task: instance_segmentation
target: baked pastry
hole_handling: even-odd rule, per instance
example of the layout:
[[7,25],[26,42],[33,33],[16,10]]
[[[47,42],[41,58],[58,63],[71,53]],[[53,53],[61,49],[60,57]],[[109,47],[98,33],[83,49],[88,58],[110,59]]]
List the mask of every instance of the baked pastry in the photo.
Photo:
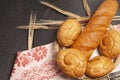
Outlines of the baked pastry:
[[62,72],[71,77],[76,78],[80,77],[85,73],[87,64],[87,60],[84,54],[79,51],[79,50],[71,48],[69,48],[67,49],[61,50],[57,55],[57,63],[60,68],[62,71]]
[[99,45],[98,49],[101,55],[105,56],[109,58],[116,58],[120,53],[120,33],[115,30],[110,30],[108,31],[107,31]]
[[116,13],[116,12],[118,9],[118,4],[117,0],[104,0],[102,4],[98,8],[93,15],[88,23],[85,27],[85,28],[77,38],[73,44],[72,43],[72,47],[78,49],[85,54],[86,54],[87,59],[89,60],[89,59],[93,52],[97,47],[102,39],[102,38],[106,32],[107,31],[107,27],[108,27],[112,20],[112,19]]
[[64,21],[59,28],[57,33],[57,37],[58,43],[62,46],[71,46],[69,45],[73,44],[74,41],[77,37],[81,30],[81,26],[78,20],[76,19],[68,19]]
[[111,59],[103,56],[99,56],[95,57],[89,61],[88,62],[86,71],[86,75],[93,78],[98,78],[106,75],[111,72],[114,68],[114,64]]

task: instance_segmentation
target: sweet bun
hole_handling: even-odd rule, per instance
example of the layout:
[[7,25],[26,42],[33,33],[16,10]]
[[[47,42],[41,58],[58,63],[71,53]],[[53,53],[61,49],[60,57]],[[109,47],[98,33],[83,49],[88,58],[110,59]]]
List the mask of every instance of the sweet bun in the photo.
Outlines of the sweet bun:
[[102,40],[99,45],[98,49],[101,55],[103,55],[110,58],[116,58],[120,53],[120,33],[114,30],[111,30],[107,31],[105,35],[104,35]]
[[89,61],[88,62],[86,71],[86,75],[90,77],[97,78],[104,76],[111,72],[114,68],[114,64],[111,59],[103,56],[99,56],[95,57]]
[[60,51],[57,55],[57,63],[60,68],[62,71],[64,73],[70,77],[76,78],[80,77],[85,73],[87,64],[87,60],[84,54],[79,51],[79,50],[71,48],[67,49],[65,49]]
[[76,39],[79,34],[81,30],[81,26],[78,20],[76,19],[68,19],[64,21],[59,28],[57,33],[57,37],[58,43],[62,46],[71,46],[69,45],[73,44],[74,40]]

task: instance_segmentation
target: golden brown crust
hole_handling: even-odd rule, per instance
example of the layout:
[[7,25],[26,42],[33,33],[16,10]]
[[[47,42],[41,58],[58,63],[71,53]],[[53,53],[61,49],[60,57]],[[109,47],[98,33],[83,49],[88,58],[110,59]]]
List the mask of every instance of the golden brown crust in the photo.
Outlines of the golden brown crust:
[[86,75],[90,77],[97,78],[104,76],[111,72],[114,68],[114,64],[111,60],[111,59],[108,58],[103,56],[98,56],[96,57],[95,57],[88,62],[86,71]]
[[61,50],[57,55],[57,63],[59,67],[60,67],[63,72],[64,73],[69,76],[72,77],[77,78],[81,76],[85,73],[87,64],[87,60],[84,54],[79,51],[79,50],[71,48],[63,50]]
[[81,26],[78,20],[76,19],[69,19],[65,20],[59,28],[58,31],[57,35],[57,39],[61,46],[68,46],[72,45],[74,41],[77,37],[79,34],[81,30]]
[[107,31],[100,43],[98,49],[100,53],[101,54],[109,58],[116,58],[120,53],[120,33],[114,30],[110,30],[108,31]]
[[[74,43],[73,43],[72,47],[75,48],[76,48],[84,52],[85,52],[87,58],[89,59],[91,55],[94,50],[99,44],[103,36],[107,30],[108,25],[111,23],[112,19],[116,12],[118,8],[118,5],[117,0],[104,0],[104,1],[96,11],[91,19],[88,23],[84,30],[83,31],[78,37]],[[88,51],[90,52],[87,52]]]

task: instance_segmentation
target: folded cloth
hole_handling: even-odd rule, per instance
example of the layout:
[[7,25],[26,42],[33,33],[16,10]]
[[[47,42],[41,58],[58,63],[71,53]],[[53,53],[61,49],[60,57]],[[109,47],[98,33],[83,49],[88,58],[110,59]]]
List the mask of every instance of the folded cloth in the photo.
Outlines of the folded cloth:
[[117,25],[113,25],[113,28],[119,32],[120,32],[120,24],[115,24]]
[[[59,68],[56,63],[55,57],[56,55],[54,47],[54,44],[53,43],[49,43],[49,44],[44,45],[33,48],[32,49],[19,52],[17,52],[17,56],[15,62],[11,75],[10,80],[74,80],[76,79],[70,78],[68,77],[63,74]],[[114,78],[113,75],[114,72],[115,74],[119,72],[120,72],[120,64],[111,72],[110,77],[111,75],[113,79]],[[113,28],[117,30],[119,33],[120,31],[120,24],[116,25],[113,25]],[[99,53],[95,51],[95,54],[93,56],[99,55],[97,54]]]
[[32,49],[23,51],[17,53],[17,55],[13,69],[11,75],[10,80],[75,80],[64,76],[61,71],[57,66],[55,59],[55,55],[56,55],[54,50],[53,43],[49,43],[51,44],[48,44],[36,47]]

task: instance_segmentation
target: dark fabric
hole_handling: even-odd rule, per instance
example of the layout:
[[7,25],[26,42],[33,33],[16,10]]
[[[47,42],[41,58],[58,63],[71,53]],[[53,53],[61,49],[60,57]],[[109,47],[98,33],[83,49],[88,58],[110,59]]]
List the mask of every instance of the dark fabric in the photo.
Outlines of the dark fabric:
[[[16,52],[18,51],[22,51],[27,49],[27,32],[29,31],[25,30],[18,29],[16,28],[17,26],[28,25],[29,23],[29,19],[31,12],[32,11],[36,13],[37,15],[37,20],[41,19],[65,19],[66,16],[62,15],[59,13],[51,9],[46,7],[46,6],[40,4],[39,1],[40,0],[4,0],[0,2],[0,39],[0,80],[9,80],[10,75],[14,62],[16,56]],[[54,4],[62,9],[75,13],[81,16],[86,16],[86,13],[84,9],[83,8],[82,4],[82,0],[46,0],[47,1]],[[35,33],[33,47],[49,43],[54,41],[56,37],[56,31],[58,30],[36,30]],[[92,13],[94,13],[94,12],[98,6],[102,3],[103,0],[88,0],[89,5],[91,8]],[[113,24],[120,23],[120,21],[115,21],[117,22],[113,22]],[[120,15],[120,9],[117,13],[117,15]],[[120,1],[119,2],[120,4]]]

